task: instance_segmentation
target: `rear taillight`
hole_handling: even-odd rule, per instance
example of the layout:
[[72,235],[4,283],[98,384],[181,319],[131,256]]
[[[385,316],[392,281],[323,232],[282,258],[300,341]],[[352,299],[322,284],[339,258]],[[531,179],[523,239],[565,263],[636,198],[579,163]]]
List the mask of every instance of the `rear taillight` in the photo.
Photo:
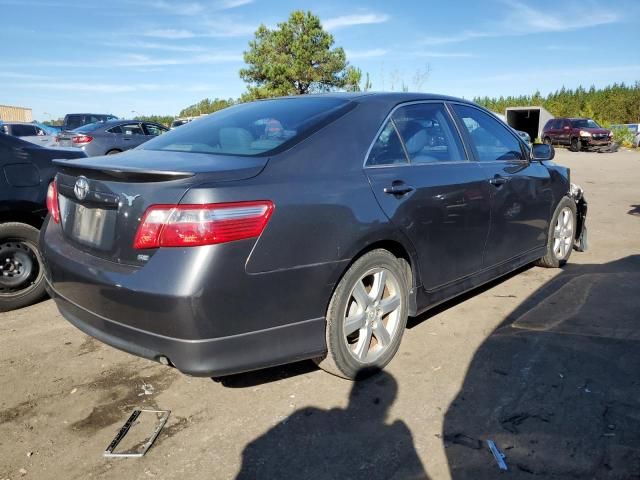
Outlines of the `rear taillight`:
[[196,246],[216,244],[257,237],[262,233],[274,209],[274,204],[270,201],[253,201],[249,202],[224,203],[200,205],[155,205],[148,208],[143,216],[134,241],[134,249],[145,249],[163,247],[175,247]]
[[72,143],[78,145],[82,145],[90,143],[93,139],[93,137],[86,135],[77,135],[72,137]]
[[55,180],[49,184],[47,193],[46,202],[47,209],[52,218],[55,223],[60,223],[60,213],[58,197],[57,185]]

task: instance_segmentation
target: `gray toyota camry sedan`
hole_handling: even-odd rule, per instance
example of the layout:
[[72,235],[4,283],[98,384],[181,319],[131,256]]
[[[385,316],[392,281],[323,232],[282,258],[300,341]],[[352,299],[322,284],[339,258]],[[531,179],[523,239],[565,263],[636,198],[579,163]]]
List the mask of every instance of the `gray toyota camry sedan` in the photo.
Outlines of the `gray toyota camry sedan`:
[[573,250],[586,247],[586,204],[580,188],[571,184],[569,170],[553,163],[553,146],[536,144],[529,150],[516,133],[488,111],[466,100],[426,94],[378,93],[313,95],[267,100],[233,106],[178,128],[121,155],[57,161],[59,172],[49,189],[49,217],[41,235],[47,287],[63,316],[84,332],[119,349],[172,366],[190,375],[218,376],[311,358],[323,369],[351,380],[386,365],[397,351],[409,317],[531,262],[547,267],[563,266]]
[[89,157],[116,154],[136,147],[168,131],[167,127],[156,123],[133,120],[120,120],[116,119],[102,122],[97,122],[85,125],[70,131],[64,131],[56,137],[60,147],[76,147],[83,150]]

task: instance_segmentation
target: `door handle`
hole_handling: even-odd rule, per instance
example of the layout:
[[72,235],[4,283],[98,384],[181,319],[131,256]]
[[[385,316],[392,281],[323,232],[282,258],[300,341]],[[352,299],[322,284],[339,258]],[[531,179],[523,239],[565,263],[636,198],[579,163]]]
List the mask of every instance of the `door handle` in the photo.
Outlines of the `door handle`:
[[397,195],[401,196],[409,193],[415,190],[415,188],[411,186],[407,185],[403,183],[398,183],[394,182],[391,187],[386,187],[382,190],[387,194]]
[[497,187],[498,187],[504,184],[508,181],[508,178],[503,177],[498,175],[490,179],[489,183]]

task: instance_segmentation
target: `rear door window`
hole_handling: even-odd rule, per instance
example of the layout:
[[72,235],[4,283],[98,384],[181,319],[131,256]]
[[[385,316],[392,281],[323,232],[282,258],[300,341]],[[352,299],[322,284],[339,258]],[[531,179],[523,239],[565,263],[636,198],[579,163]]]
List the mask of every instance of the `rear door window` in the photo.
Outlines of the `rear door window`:
[[122,134],[131,136],[134,135],[145,135],[145,134],[140,124],[136,123],[132,123],[130,124],[125,124],[120,126],[121,132]]
[[348,99],[332,97],[299,97],[258,101],[229,107],[191,122],[145,143],[142,148],[146,150],[165,150],[191,152],[245,155],[251,156],[277,151],[291,146],[346,112],[352,104]]
[[14,124],[12,127],[12,134],[17,137],[30,136],[36,136],[37,134],[36,126],[30,125]]
[[372,147],[367,160],[367,166],[391,165],[398,164],[407,164],[408,160],[399,137],[398,133],[392,120],[388,120]]
[[519,139],[516,136],[506,125],[479,109],[470,106],[458,104],[454,104],[453,108],[467,130],[470,139],[478,160],[483,162],[494,161],[523,160],[525,159]]
[[420,103],[397,108],[392,117],[402,139],[411,163],[426,163],[456,161],[462,161],[466,160],[462,143],[446,109],[443,103]]
[[147,135],[152,136],[157,136],[169,130],[166,128],[162,127],[158,125],[145,123],[143,125]]

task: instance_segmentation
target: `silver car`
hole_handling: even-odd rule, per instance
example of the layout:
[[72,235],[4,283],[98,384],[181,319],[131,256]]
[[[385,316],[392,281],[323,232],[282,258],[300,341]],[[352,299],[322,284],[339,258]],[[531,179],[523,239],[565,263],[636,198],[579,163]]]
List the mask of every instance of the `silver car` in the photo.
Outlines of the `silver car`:
[[48,147],[56,144],[56,140],[55,135],[52,135],[45,131],[45,129],[32,123],[20,122],[2,122],[0,125],[0,133],[4,133],[41,146]]
[[88,156],[96,156],[116,154],[133,148],[167,131],[169,129],[157,123],[132,120],[112,120],[104,122],[99,122],[86,125],[71,131],[62,132],[58,138],[60,147],[75,147],[83,149]]

